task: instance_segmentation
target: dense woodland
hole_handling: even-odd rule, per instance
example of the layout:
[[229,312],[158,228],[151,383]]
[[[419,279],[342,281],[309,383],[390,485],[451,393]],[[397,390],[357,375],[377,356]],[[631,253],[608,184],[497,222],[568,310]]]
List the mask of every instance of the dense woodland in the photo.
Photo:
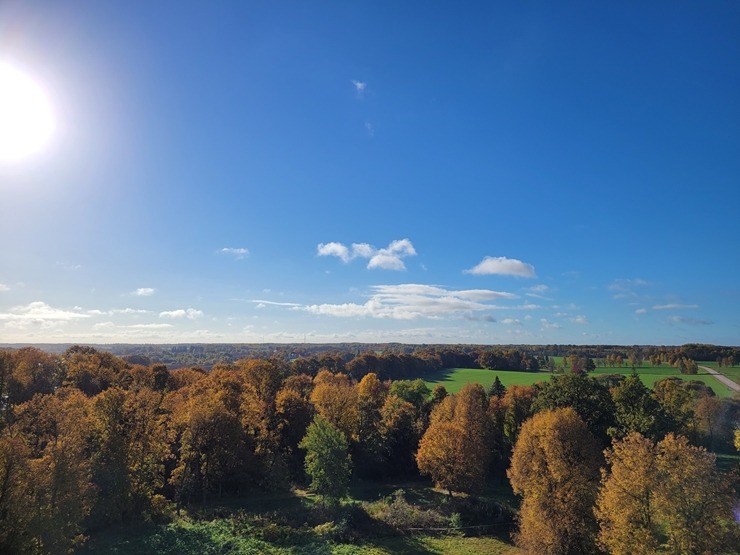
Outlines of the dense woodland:
[[[380,482],[427,477],[450,494],[478,495],[488,483],[508,479],[521,500],[515,542],[532,553],[730,553],[739,537],[731,514],[738,476],[717,471],[714,452],[735,452],[739,442],[740,400],[717,398],[705,385],[667,377],[649,391],[636,375],[590,378],[588,361],[624,366],[644,361],[690,366],[692,360],[737,361],[737,350],[696,345],[674,348],[583,347],[560,351],[541,348],[430,347],[353,353],[334,350],[296,357],[294,352],[271,358],[247,358],[215,364],[207,372],[198,366],[173,369],[129,356],[120,357],[91,347],[73,346],[56,355],[31,347],[0,351],[0,553],[62,553],[115,523],[158,518],[174,509],[213,504],[221,499],[289,488],[297,484],[311,487],[330,503],[342,497],[351,479]],[[432,392],[418,377],[439,368],[468,367],[533,371],[551,364],[553,355],[566,356],[567,370],[538,385],[504,387],[497,379],[489,391],[472,383],[453,396],[437,385]]]

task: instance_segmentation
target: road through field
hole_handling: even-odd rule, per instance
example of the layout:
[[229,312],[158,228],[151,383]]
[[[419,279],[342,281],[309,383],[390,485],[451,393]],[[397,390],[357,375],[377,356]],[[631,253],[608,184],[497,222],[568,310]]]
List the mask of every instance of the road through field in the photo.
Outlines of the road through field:
[[711,368],[704,366],[698,366],[703,370],[714,376],[714,377],[725,385],[733,391],[736,392],[740,392],[740,385],[731,380],[717,371]]

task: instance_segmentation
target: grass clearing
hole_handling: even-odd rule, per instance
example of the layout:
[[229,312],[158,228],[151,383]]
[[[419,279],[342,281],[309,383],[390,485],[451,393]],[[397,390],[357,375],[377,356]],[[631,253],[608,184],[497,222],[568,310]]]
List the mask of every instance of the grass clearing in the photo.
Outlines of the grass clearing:
[[[507,500],[511,494],[509,485],[492,484],[481,499],[458,495],[451,499],[445,493],[434,489],[425,480],[401,484],[378,485],[359,483],[352,488],[352,499],[345,500],[341,507],[329,508],[321,505],[317,497],[300,490],[235,499],[203,511],[195,509],[180,516],[171,514],[168,522],[117,526],[94,534],[85,546],[76,551],[76,555],[217,555],[265,554],[270,555],[380,555],[401,554],[418,555],[490,553],[496,555],[521,553],[508,542],[514,515]],[[459,529],[452,519],[453,513],[458,513],[458,521],[467,528]]]
[[[450,368],[422,377],[429,388],[433,389],[435,385],[442,384],[449,393],[457,393],[466,383],[480,383],[487,391],[497,375],[506,388],[512,385],[528,385],[549,380],[553,374],[543,371],[535,372],[458,368]],[[700,370],[700,374],[692,375],[681,374],[677,368],[666,366],[642,366],[635,369],[638,375],[648,388],[652,388],[658,380],[671,376],[677,377],[685,380],[695,380],[700,381],[711,387],[718,397],[732,397],[733,393],[730,389],[708,373]],[[630,375],[633,371],[631,367],[599,367],[588,375],[594,376],[611,374]],[[737,369],[738,379],[740,379],[740,367],[734,367],[730,370]]]

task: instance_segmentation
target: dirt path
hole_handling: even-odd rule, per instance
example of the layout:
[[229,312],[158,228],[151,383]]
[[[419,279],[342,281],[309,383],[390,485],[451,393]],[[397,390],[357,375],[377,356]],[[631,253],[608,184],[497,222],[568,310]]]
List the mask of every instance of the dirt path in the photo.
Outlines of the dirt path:
[[740,385],[731,380],[717,371],[711,368],[704,366],[698,366],[703,370],[714,376],[718,380],[735,392],[740,392]]

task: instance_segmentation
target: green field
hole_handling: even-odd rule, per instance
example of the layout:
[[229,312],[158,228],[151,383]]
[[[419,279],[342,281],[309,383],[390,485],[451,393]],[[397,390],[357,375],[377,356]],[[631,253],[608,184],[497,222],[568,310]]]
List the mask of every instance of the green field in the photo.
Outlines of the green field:
[[[441,370],[424,378],[425,382],[431,390],[436,384],[442,384],[449,393],[456,393],[467,383],[480,383],[487,391],[497,375],[505,386],[516,385],[531,385],[538,382],[549,380],[553,374],[546,372],[529,372],[458,368]],[[700,381],[711,387],[718,397],[730,397],[734,394],[729,388],[710,375],[702,371],[696,375],[683,375],[678,369],[667,366],[654,367],[650,366],[642,366],[635,370],[646,386],[652,388],[655,382],[669,376],[674,376],[686,380],[695,380]],[[628,375],[632,373],[632,367],[599,367],[589,375],[614,374]],[[740,368],[736,367],[730,370],[737,369],[740,376]]]

